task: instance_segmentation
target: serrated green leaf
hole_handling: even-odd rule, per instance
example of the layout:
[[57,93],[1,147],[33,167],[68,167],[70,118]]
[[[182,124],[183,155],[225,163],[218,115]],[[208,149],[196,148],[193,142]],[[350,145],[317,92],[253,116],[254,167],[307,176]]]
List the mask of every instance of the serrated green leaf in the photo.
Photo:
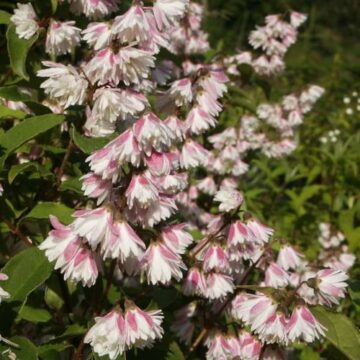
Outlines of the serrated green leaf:
[[12,68],[14,73],[18,75],[25,80],[29,80],[29,76],[26,70],[26,61],[28,53],[30,49],[37,40],[39,35],[38,33],[34,34],[29,40],[19,38],[15,30],[16,28],[14,24],[10,23],[8,27],[6,35],[7,39],[7,46],[8,52],[10,59],[10,64]]
[[62,115],[48,114],[50,115],[44,115],[28,118],[24,120],[18,125],[12,128],[3,134],[0,138],[0,148],[4,153],[0,159],[0,168],[3,167],[5,161],[8,156],[19,147],[24,144],[28,141],[39,135],[60,124],[64,121],[65,117]]
[[50,215],[54,215],[62,222],[68,224],[73,220],[72,216],[71,216],[74,210],[61,203],[51,202],[43,202],[37,204],[25,217],[20,220],[22,221],[28,219],[48,219]]
[[2,105],[0,105],[0,119],[22,119],[26,117],[28,115],[24,112],[19,110],[14,110]]
[[20,252],[10,259],[2,270],[2,272],[8,275],[8,279],[2,283],[2,288],[10,294],[10,298],[5,300],[6,302],[19,301],[24,301],[27,296],[33,291],[47,280],[51,274],[53,267],[49,262],[43,252],[36,247],[32,247]]
[[327,328],[326,334],[326,338],[338,349],[346,355],[349,359],[354,360],[358,360],[360,352],[360,336],[359,331],[350,320],[345,316],[341,314],[328,311],[322,307],[318,306],[319,307],[312,308],[311,311],[321,324]]
[[78,148],[86,154],[90,154],[97,150],[98,150],[106,145],[113,137],[109,138],[110,137],[100,138],[92,138],[83,136],[78,133],[74,127],[72,127],[70,131],[71,136],[74,143]]
[[48,322],[52,317],[50,313],[47,310],[35,308],[27,305],[23,305],[25,306],[22,306],[18,314],[19,318],[30,322],[37,323],[41,323]]
[[3,24],[8,25],[10,22],[11,13],[10,15],[8,12],[1,10],[0,11],[0,24]]

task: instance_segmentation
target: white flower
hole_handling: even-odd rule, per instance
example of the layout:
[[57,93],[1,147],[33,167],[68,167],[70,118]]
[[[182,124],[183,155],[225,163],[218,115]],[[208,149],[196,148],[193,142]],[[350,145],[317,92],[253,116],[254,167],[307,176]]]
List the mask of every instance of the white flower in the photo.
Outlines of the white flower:
[[125,327],[125,322],[122,314],[115,311],[112,311],[103,317],[95,317],[95,324],[90,329],[86,335],[84,341],[86,343],[90,343],[96,353],[101,356],[108,355],[111,360],[115,359],[125,351],[125,343],[127,334]]
[[16,31],[17,35],[21,38],[29,39],[38,31],[39,27],[37,23],[38,19],[36,14],[31,3],[22,4],[18,2],[17,9],[14,10],[14,15],[12,15],[11,20],[16,26]]
[[154,285],[158,283],[164,284],[168,284],[173,276],[178,282],[182,277],[182,273],[181,269],[186,269],[184,264],[179,257],[170,250],[164,245],[160,243],[152,243],[148,248],[141,262],[142,264],[142,270],[146,273],[148,281],[150,284]]
[[77,14],[84,14],[88,17],[94,19],[98,19],[110,14],[118,9],[118,5],[119,0],[67,0],[71,5],[70,10]]
[[189,0],[157,0],[154,5],[153,9],[155,18],[158,26],[161,31],[163,27],[168,27],[182,17],[188,4],[189,4]]
[[316,276],[318,283],[317,287],[319,291],[321,299],[321,303],[325,304],[330,306],[333,303],[337,305],[339,304],[339,299],[345,297],[346,287],[348,286],[346,282],[348,280],[348,276],[345,272],[338,270],[329,269],[325,269],[318,272]]
[[220,211],[225,212],[229,212],[237,208],[242,204],[243,200],[243,195],[239,192],[235,190],[227,189],[223,190],[221,190],[217,192],[214,198],[215,201],[220,202],[219,209]]
[[111,28],[110,24],[105,22],[96,22],[94,23],[90,23],[85,30],[82,31],[83,36],[83,40],[87,42],[89,46],[93,46],[94,50],[99,50],[109,45],[112,39],[112,35]]
[[145,13],[140,5],[136,5],[131,7],[125,14],[116,17],[112,26],[112,33],[123,43],[130,43],[134,41],[146,41],[151,36],[150,31],[150,26],[147,20]]
[[48,61],[44,61],[41,63],[49,69],[44,69],[37,72],[37,76],[42,77],[48,77],[48,79],[41,84],[41,88],[43,88],[46,94],[50,96],[50,98],[57,100],[62,107],[67,108],[72,105],[81,105],[85,102],[87,93],[88,83],[84,77],[78,73],[74,67],[70,65],[67,66],[62,64]]
[[[1,287],[0,288],[0,304],[3,299],[7,299],[10,298],[10,294]],[[4,273],[0,273],[0,281],[4,281],[8,280],[8,276],[5,274]]]
[[46,52],[50,54],[61,55],[72,52],[76,46],[80,43],[81,39],[80,34],[82,29],[75,27],[75,21],[60,22],[53,19],[50,22],[46,38]]

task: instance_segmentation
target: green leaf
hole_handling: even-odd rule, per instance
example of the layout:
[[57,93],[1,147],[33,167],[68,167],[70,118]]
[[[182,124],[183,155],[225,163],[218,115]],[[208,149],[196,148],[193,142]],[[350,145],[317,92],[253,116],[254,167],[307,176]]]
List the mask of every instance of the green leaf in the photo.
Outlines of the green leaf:
[[51,0],[51,4],[53,15],[56,11],[58,6],[58,0]]
[[14,110],[2,105],[0,105],[0,119],[9,119],[7,118],[22,119],[24,118],[28,115],[24,112],[19,110]]
[[73,337],[77,337],[84,334],[87,330],[85,327],[79,324],[73,324],[69,326],[68,326],[65,332],[55,339],[58,340],[65,339]]
[[79,179],[80,178],[72,178],[70,179],[65,181],[61,183],[60,190],[62,191],[66,191],[66,190],[74,192],[78,194],[83,194],[83,193],[82,189],[81,191],[82,183]]
[[37,165],[36,163],[28,162],[29,163],[25,163],[12,166],[8,174],[8,180],[9,184],[11,184],[19,174],[24,172],[26,171],[37,170]]
[[185,360],[185,357],[179,346],[176,342],[172,342],[169,347],[169,351],[166,356],[166,360]]
[[97,150],[98,150],[106,145],[109,141],[113,139],[113,136],[109,138],[110,137],[94,138],[86,137],[79,134],[73,126],[70,131],[71,136],[76,146],[82,151],[86,154],[90,154]]
[[29,76],[26,70],[26,61],[28,53],[33,44],[37,41],[39,34],[38,32],[29,39],[28,40],[19,38],[15,30],[16,28],[14,24],[10,23],[6,34],[7,40],[7,46],[8,52],[10,59],[10,64],[15,74],[26,80],[29,80]]
[[358,330],[351,321],[345,316],[339,313],[336,313],[325,310],[323,307],[317,306],[319,307],[312,308],[311,310],[315,317],[319,320],[321,324],[327,328],[326,334],[326,338],[337,348],[346,355],[349,359],[354,360],[358,360],[360,352],[360,335]]
[[10,15],[8,12],[1,10],[0,11],[0,24],[3,24],[8,25],[10,22],[11,13]]
[[17,86],[7,86],[3,87],[0,87],[0,97],[7,99],[5,100],[18,101],[30,101],[31,97],[26,93],[22,92],[21,91]]
[[39,323],[39,322],[43,323],[49,321],[52,317],[50,313],[47,310],[35,308],[27,305],[23,305],[25,306],[22,306],[18,314],[19,318],[25,320],[35,323]]
[[18,125],[12,128],[3,134],[0,138],[0,147],[4,152],[0,159],[0,168],[3,167],[5,161],[8,156],[14,151],[22,145],[28,141],[39,135],[60,124],[64,121],[65,117],[62,115],[48,114],[50,115],[45,115],[32,117],[24,120]]
[[21,219],[21,221],[25,219],[48,219],[50,215],[54,215],[62,222],[68,224],[73,220],[72,216],[71,216],[74,210],[61,203],[51,202],[43,202],[37,204],[25,217]]
[[[9,339],[13,343],[18,345],[18,348],[13,346],[10,346],[6,344],[2,343],[0,347],[0,353],[4,353],[7,349],[9,349],[16,355],[16,359],[23,360],[38,360],[38,354],[36,346],[29,340],[27,338],[19,336],[15,336]],[[1,359],[11,359],[8,357],[3,356],[5,357],[1,357]]]
[[9,278],[2,283],[2,288],[10,294],[10,298],[5,300],[9,302],[16,301],[24,301],[27,296],[33,291],[47,280],[53,270],[53,266],[49,262],[43,252],[36,247],[32,247],[22,251],[9,260],[2,270]]

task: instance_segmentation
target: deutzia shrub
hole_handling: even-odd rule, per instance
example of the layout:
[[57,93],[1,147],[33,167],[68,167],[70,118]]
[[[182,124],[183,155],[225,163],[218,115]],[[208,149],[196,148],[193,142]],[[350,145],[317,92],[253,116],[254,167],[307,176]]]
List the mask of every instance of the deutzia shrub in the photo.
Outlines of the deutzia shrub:
[[237,105],[244,68],[256,78],[270,83],[284,72],[286,53],[296,41],[307,16],[294,11],[267,16],[264,23],[250,33],[248,49],[225,54],[212,52],[208,34],[201,27],[206,10],[200,3],[187,0],[126,1],[108,0],[66,0],[61,1],[18,3],[11,14],[6,15],[9,66],[1,81],[0,102],[5,120],[0,139],[1,153],[1,229],[4,234],[0,296],[4,324],[1,328],[4,353],[9,358],[114,359],[279,359],[310,346],[323,349],[332,321],[344,322],[353,337],[356,332],[344,316],[328,311],[340,308],[348,294],[349,273],[356,259],[348,248],[343,233],[334,231],[332,223],[320,223],[319,252],[307,258],[307,249],[278,235],[279,228],[267,225],[266,217],[250,205],[243,186],[258,169],[259,157],[275,163],[283,160],[295,151],[300,140],[298,129],[306,126],[307,117],[325,91],[321,86],[310,84],[274,100],[257,92],[255,104]]

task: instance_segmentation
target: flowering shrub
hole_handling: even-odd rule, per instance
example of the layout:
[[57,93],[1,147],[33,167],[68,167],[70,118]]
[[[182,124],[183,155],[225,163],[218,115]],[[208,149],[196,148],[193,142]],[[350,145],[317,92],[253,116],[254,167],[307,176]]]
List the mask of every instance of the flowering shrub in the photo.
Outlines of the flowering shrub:
[[[299,132],[326,89],[313,83],[275,100],[254,87],[247,92],[242,82],[246,74],[269,84],[284,73],[286,52],[295,42],[307,15],[293,11],[269,16],[249,36],[249,50],[223,54],[211,50],[208,35],[201,27],[205,9],[199,3],[186,0],[168,0],[121,2],[114,0],[65,0],[61,1],[18,3],[12,14],[1,12],[1,21],[5,23],[9,61],[0,86],[1,117],[4,121],[1,137],[1,228],[3,236],[1,306],[6,321],[1,326],[2,354],[8,358],[81,359],[163,358],[168,359],[279,359],[289,355],[324,352],[329,341],[351,359],[359,353],[359,335],[350,320],[340,313],[348,296],[349,273],[355,263],[354,247],[348,248],[346,236],[358,236],[336,230],[334,223],[312,221],[312,241],[318,237],[316,255],[290,237],[287,241],[279,218],[267,225],[276,200],[261,212],[246,186],[263,191],[257,184],[259,171],[266,171],[266,164],[281,164],[300,147]],[[304,202],[321,189],[317,184],[298,195],[288,190],[289,202],[300,215],[306,213]],[[335,332],[337,324],[342,327],[341,337]]]

